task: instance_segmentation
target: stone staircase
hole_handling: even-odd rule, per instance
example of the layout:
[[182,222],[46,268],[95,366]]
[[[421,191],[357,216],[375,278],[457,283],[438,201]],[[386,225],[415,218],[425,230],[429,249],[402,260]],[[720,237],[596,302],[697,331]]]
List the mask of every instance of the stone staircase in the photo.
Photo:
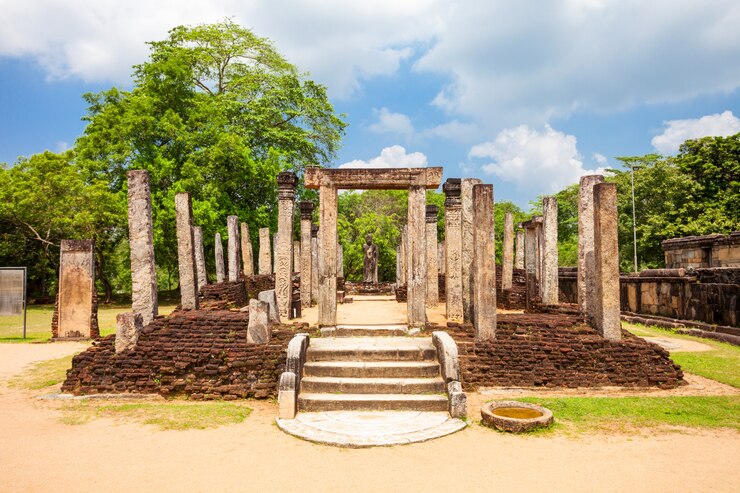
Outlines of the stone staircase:
[[305,355],[297,405],[299,411],[311,412],[320,411],[368,411],[372,410],[415,411],[448,411],[448,398],[437,355],[437,351],[430,338],[418,337],[404,337],[406,327],[397,325],[356,326],[337,326],[334,337],[312,338]]

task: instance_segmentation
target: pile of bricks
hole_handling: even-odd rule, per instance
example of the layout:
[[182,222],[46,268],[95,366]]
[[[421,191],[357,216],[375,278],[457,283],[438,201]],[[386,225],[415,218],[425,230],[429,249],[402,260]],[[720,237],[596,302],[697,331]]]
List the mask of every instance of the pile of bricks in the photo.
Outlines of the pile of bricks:
[[234,282],[225,282],[206,285],[201,288],[199,294],[199,305],[201,309],[220,309],[239,308],[245,306],[248,302],[245,282],[240,281]]

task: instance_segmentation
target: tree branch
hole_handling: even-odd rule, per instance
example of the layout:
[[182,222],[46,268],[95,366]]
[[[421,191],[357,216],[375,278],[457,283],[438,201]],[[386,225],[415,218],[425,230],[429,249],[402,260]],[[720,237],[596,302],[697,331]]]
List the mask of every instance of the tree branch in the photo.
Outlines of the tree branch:
[[26,226],[32,231],[36,238],[38,240],[49,245],[53,246],[57,246],[56,244],[45,239],[41,237],[36,229],[26,222],[21,220],[20,222]]

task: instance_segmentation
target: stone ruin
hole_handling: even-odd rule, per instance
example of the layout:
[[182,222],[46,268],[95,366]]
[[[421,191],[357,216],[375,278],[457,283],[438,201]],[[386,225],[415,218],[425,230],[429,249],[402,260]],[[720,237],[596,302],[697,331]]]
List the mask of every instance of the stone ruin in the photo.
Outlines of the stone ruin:
[[78,339],[97,338],[99,334],[97,314],[97,292],[95,286],[95,273],[94,244],[93,240],[63,240],[60,249],[60,264],[59,285],[52,322],[52,339]]

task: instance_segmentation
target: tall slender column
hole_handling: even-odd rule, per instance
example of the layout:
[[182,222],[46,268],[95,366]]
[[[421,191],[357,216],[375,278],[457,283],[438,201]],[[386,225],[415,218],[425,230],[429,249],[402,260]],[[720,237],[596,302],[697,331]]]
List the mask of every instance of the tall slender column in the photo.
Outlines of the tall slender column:
[[259,228],[259,275],[269,275],[272,271],[272,261],[270,241],[270,233],[269,228]]
[[462,256],[461,266],[462,270],[462,280],[463,312],[465,321],[471,321],[473,312],[472,305],[473,296],[472,289],[472,278],[473,274],[471,269],[473,253],[473,220],[474,214],[472,198],[472,192],[473,186],[482,183],[481,179],[473,178],[466,178],[461,180],[462,222],[462,243],[461,241],[462,248],[461,252]]
[[301,244],[300,240],[294,240],[292,248],[293,256],[293,268],[294,272],[299,273],[301,272]]
[[275,274],[277,269],[277,250],[278,234],[277,232],[273,234],[272,239],[272,261],[273,259],[272,273]]
[[220,233],[215,233],[214,249],[215,259],[216,273],[216,277],[217,283],[223,283],[226,277],[225,274],[225,267],[223,247],[222,241]]
[[537,246],[537,228],[533,220],[524,223],[525,231],[525,258],[526,280],[526,307],[531,308],[536,297],[538,297],[537,270],[537,266],[539,262]]
[[311,227],[311,303],[318,303],[319,294],[318,271],[318,253],[319,243],[318,238],[319,226],[314,224]]
[[133,170],[128,172],[128,216],[131,270],[132,278],[132,312],[141,314],[144,326],[150,323],[158,314],[157,282],[156,275],[153,239],[153,229],[151,199],[149,173],[144,170]]
[[247,223],[241,222],[241,232],[240,236],[241,242],[242,263],[243,273],[246,278],[250,278],[254,276],[254,264],[252,244],[249,231],[249,227]]
[[199,290],[204,286],[207,285],[207,278],[205,260],[205,255],[203,238],[202,233],[202,227],[197,226],[193,229],[195,248],[196,271]]
[[514,235],[513,214],[510,212],[506,212],[504,218],[504,231],[502,249],[502,289],[508,290],[512,288],[513,265],[513,250],[514,246],[513,243]]
[[301,228],[300,269],[301,274],[300,279],[300,286],[301,304],[302,308],[307,308],[311,306],[312,263],[311,232],[312,227],[313,203],[309,201],[301,201],[299,204],[301,217],[300,228]]
[[337,250],[337,189],[329,185],[320,185],[320,229],[319,240],[318,271],[319,296],[318,305],[318,323],[320,327],[336,328],[337,310],[337,278],[336,274]]
[[282,172],[277,175],[278,195],[278,227],[275,266],[275,286],[278,311],[282,319],[289,319],[292,315],[291,305],[292,301],[293,223],[295,188],[296,184],[296,175],[292,172]]
[[229,215],[227,219],[228,242],[227,246],[228,250],[228,278],[229,282],[237,282],[239,278],[240,267],[239,263],[240,259],[240,254],[239,249],[240,245],[239,232],[239,222],[238,217],[234,215]]
[[620,305],[620,287],[618,237],[617,191],[616,183],[599,183],[593,187],[595,258],[596,297],[593,301],[595,316],[592,322],[600,334],[605,338],[612,340],[621,340]]
[[396,248],[396,287],[401,286],[402,270],[402,252],[400,244]]
[[493,185],[482,184],[473,186],[474,222],[474,230],[473,283],[473,319],[477,339],[483,340],[494,339],[496,332],[496,275],[494,221],[494,208]]
[[462,259],[461,202],[461,179],[450,178],[444,183],[443,190],[446,195],[445,206],[445,251],[446,255],[445,278],[446,300],[446,316],[449,321],[463,322],[462,267],[461,263]]
[[435,205],[426,205],[426,255],[427,269],[426,278],[427,282],[426,295],[426,301],[427,307],[436,307],[439,301],[438,288],[438,267],[437,263],[438,257],[437,246],[437,223],[438,207]]
[[198,301],[197,296],[198,290],[195,263],[193,229],[193,222],[191,200],[189,193],[178,193],[175,197],[176,220],[177,228],[178,252],[179,280],[181,299],[181,305],[183,309],[190,309],[194,310],[198,309]]
[[426,299],[426,278],[427,274],[426,255],[426,189],[421,186],[411,186],[408,193],[408,236],[409,256],[407,302],[408,323],[410,328],[422,328],[426,322],[426,313],[425,309]]
[[400,247],[401,253],[401,285],[407,285],[408,269],[408,226],[409,225],[405,224],[402,230]]
[[595,314],[589,305],[589,292],[593,293],[596,289],[595,279],[593,275],[595,271],[594,230],[594,185],[604,182],[604,177],[600,175],[581,176],[579,187],[578,243],[578,302],[580,312],[588,318],[593,318]]
[[445,268],[446,260],[445,249],[445,245],[444,241],[438,243],[437,250],[439,275],[445,275]]
[[[343,247],[340,243],[337,246],[337,277],[344,278],[344,274],[343,253]],[[378,279],[377,278],[377,270],[374,278]]]
[[[525,233],[520,229],[516,231],[515,263],[515,269],[524,269],[525,263]],[[521,228],[521,224],[518,226]]]
[[543,225],[544,247],[542,282],[542,303],[548,305],[558,305],[558,221],[557,217],[558,211],[557,199],[552,196],[543,197]]

